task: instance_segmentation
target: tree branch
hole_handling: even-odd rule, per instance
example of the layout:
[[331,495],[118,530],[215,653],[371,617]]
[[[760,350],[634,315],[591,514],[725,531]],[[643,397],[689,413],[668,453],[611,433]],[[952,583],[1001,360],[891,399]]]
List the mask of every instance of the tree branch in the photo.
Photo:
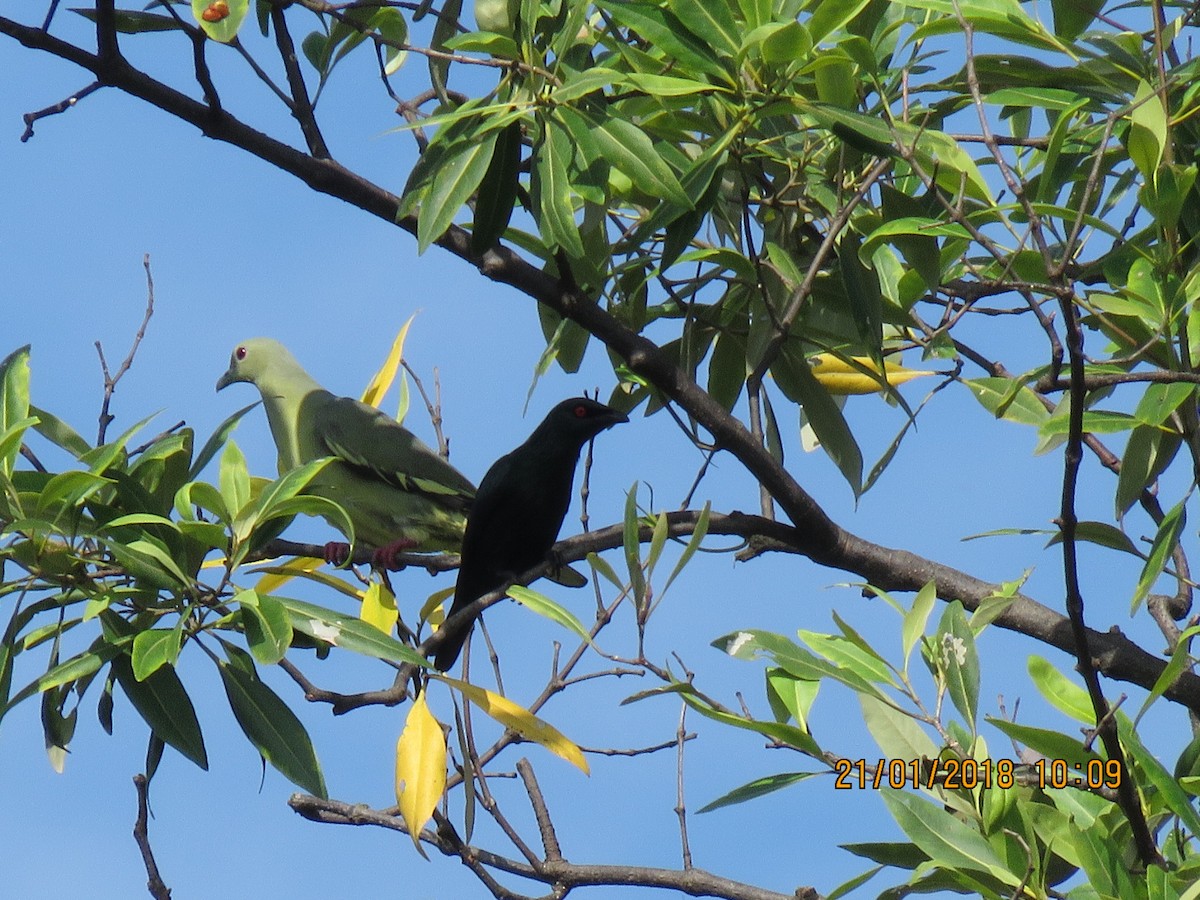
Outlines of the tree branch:
[[[470,858],[486,867],[544,884],[569,889],[600,886],[649,887],[679,891],[692,897],[710,897],[734,900],[820,900],[815,889],[803,887],[790,894],[783,894],[721,877],[700,869],[676,870],[647,867],[571,863],[561,859],[548,859],[537,869],[526,862],[505,857],[473,847],[464,847],[457,836],[443,834],[440,830],[437,834],[424,830],[419,838],[447,856],[461,858],[465,850]],[[320,823],[362,826],[371,825],[407,833],[402,818],[359,805],[293,793],[288,805],[303,818]]]

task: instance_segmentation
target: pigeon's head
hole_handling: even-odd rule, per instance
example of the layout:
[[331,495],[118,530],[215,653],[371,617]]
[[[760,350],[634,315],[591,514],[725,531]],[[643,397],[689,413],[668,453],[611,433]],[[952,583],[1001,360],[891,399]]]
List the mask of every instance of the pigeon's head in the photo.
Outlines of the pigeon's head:
[[628,422],[628,416],[599,402],[583,397],[578,397],[562,401],[548,413],[544,424],[558,433],[574,439],[581,445],[602,431],[616,424]]
[[216,389],[219,391],[230,384],[238,382],[248,382],[258,385],[266,374],[288,365],[298,366],[288,350],[278,341],[268,338],[253,338],[239,343],[232,352],[229,367],[217,382]]

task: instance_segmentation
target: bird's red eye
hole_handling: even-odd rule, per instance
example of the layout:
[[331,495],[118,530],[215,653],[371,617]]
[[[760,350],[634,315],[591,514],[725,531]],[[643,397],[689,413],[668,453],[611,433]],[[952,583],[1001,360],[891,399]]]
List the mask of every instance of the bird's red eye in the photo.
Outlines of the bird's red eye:
[[576,418],[585,418],[588,414],[588,409],[584,405],[580,404],[574,407],[573,413]]
[[236,359],[240,361],[245,359],[247,352],[246,348],[243,346],[239,346],[235,351],[235,355]]

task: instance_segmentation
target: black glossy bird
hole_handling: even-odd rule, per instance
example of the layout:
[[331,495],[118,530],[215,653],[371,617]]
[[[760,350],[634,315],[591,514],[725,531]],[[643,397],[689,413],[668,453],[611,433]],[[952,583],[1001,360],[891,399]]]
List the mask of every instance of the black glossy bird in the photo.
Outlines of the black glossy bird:
[[442,672],[452,667],[475,619],[453,624],[448,620],[463,608],[546,559],[556,539],[570,502],[574,474],[582,446],[602,430],[629,420],[626,415],[588,398],[573,398],[557,404],[524,443],[495,462],[481,481],[467,519],[455,596],[447,618],[448,630],[435,655],[434,664]]

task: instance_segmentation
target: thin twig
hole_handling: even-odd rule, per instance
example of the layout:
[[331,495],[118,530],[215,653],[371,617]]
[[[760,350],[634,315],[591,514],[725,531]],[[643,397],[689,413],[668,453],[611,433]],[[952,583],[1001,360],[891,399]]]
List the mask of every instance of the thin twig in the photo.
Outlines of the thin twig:
[[523,782],[531,804],[542,840],[546,861],[557,861],[562,859],[560,845],[542,793],[530,763],[525,757],[516,762],[516,769]]
[[101,365],[104,382],[104,393],[99,420],[97,446],[104,445],[108,425],[115,419],[109,412],[112,396],[119,381],[130,368],[154,310],[154,286],[150,263],[150,257],[148,253],[144,255],[143,263],[147,280],[147,305],[141,325],[135,335],[129,352],[114,375],[110,373],[100,340],[95,342]]
[[405,371],[412,379],[425,405],[431,424],[434,429],[439,455],[444,459],[449,459],[449,443],[443,432],[443,419],[441,409],[440,382],[436,368],[434,372],[435,392],[436,400],[431,400],[425,389],[423,382],[406,360],[402,358],[400,362]]
[[34,135],[34,123],[43,118],[63,113],[74,106],[79,101],[97,90],[103,86],[100,81],[95,81],[61,101],[38,111],[24,114],[23,119],[26,127],[20,138],[21,143],[28,142]]
[[693,868],[692,857],[688,836],[686,807],[684,795],[684,765],[686,738],[686,723],[687,703],[681,703],[679,722],[676,736],[677,754],[677,768],[676,779],[677,801],[674,809],[679,821],[679,827],[683,870],[689,870]]
[[298,61],[282,6],[272,5],[271,10],[272,26],[275,32],[277,45],[284,67],[292,97],[292,114],[299,124],[311,155],[316,160],[330,159],[330,154],[315,117],[315,112]]
[[151,896],[157,900],[171,900],[171,891],[162,880],[149,840],[148,831],[148,781],[145,775],[140,773],[133,778],[138,800],[138,812],[133,832],[133,836],[141,853],[148,877],[147,888]]

